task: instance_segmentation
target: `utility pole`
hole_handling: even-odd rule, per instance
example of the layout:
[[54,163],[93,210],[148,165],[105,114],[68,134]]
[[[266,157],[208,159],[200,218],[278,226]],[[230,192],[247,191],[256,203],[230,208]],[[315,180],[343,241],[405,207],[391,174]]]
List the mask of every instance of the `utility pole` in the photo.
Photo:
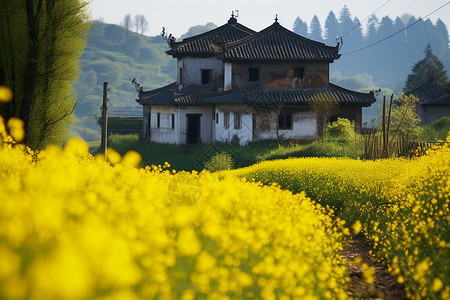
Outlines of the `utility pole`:
[[107,111],[108,109],[108,82],[104,82],[103,85],[103,103],[101,109],[102,109],[101,130],[101,153],[103,153],[105,157],[105,161],[107,161],[107,129],[108,115]]

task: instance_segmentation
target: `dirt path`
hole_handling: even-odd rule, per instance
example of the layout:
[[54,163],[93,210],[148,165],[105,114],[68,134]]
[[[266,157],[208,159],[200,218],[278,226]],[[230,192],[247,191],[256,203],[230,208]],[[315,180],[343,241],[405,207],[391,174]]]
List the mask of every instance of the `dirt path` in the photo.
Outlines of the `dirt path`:
[[[391,276],[387,271],[387,267],[380,263],[373,261],[370,256],[369,251],[373,249],[361,233],[351,239],[347,247],[343,252],[342,255],[349,263],[348,269],[351,278],[351,282],[347,294],[355,299],[405,299],[404,286],[397,283],[394,277]],[[367,264],[370,268],[375,270],[375,281],[371,284],[367,284],[363,279],[363,272],[361,266],[362,263]],[[360,264],[353,265],[352,262],[355,262],[361,260]]]

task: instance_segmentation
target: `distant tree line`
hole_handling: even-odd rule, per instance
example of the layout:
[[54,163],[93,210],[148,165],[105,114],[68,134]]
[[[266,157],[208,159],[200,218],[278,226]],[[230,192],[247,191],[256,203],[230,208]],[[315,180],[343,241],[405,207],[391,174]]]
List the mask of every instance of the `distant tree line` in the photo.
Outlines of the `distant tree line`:
[[140,14],[135,15],[133,19],[130,14],[126,14],[121,24],[127,31],[127,32],[133,28],[134,28],[136,33],[144,34],[148,31],[149,27],[149,25],[148,21],[144,15]]
[[[365,34],[357,16],[353,18],[348,7],[344,6],[337,17],[333,11],[329,12],[323,28],[315,14],[308,28],[308,23],[297,17],[292,28],[296,33],[327,44],[333,46],[339,41],[342,47],[340,51],[342,57],[332,65],[344,74],[366,73],[370,74],[375,78],[380,78],[378,84],[387,86],[396,90],[403,88],[404,82],[398,82],[398,78],[405,78],[410,71],[413,64],[422,58],[424,48],[429,44],[434,54],[442,60],[446,66],[450,65],[449,37],[446,25],[439,18],[434,25],[429,19],[423,20],[394,36],[380,43],[363,50],[352,53],[351,52],[372,44],[418,21],[416,17],[406,14],[393,20],[386,15],[380,20],[376,15],[372,15],[367,21]],[[392,82],[396,82],[396,86],[392,86]],[[338,38],[342,36],[342,41]]]

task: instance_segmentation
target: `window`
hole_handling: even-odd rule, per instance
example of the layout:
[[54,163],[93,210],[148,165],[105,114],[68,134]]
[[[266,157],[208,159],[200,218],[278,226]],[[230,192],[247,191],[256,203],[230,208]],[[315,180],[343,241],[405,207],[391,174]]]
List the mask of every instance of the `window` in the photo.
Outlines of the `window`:
[[234,112],[234,129],[241,129],[241,117],[240,112]]
[[217,125],[219,122],[219,115],[217,112],[216,115],[215,114],[216,118],[216,121],[215,119]]
[[161,116],[160,113],[157,113],[157,128],[161,128],[160,127]]
[[259,81],[259,68],[249,68],[249,80],[250,82],[254,82]]
[[304,68],[294,68],[294,77],[297,78],[303,79],[304,73]]
[[171,114],[171,128],[174,129],[175,127],[175,114]]
[[278,127],[279,129],[292,130],[292,114],[280,114],[279,117],[279,125]]
[[207,84],[211,82],[212,80],[212,70],[210,69],[202,69],[201,72],[201,84]]
[[229,128],[230,118],[229,112],[224,112],[224,128]]

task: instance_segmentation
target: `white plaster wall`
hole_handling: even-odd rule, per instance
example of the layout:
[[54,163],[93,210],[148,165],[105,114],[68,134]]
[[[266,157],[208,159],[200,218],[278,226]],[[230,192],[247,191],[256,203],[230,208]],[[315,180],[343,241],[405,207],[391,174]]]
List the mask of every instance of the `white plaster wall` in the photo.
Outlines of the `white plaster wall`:
[[[153,142],[167,144],[177,144],[178,138],[179,126],[179,122],[177,122],[178,108],[171,106],[152,106],[151,110],[150,131],[150,140]],[[175,128],[171,128],[171,114],[175,114]],[[157,127],[157,114],[160,113],[160,128]]]
[[232,64],[230,63],[224,63],[224,91],[228,91],[228,90],[232,89]]
[[[224,65],[222,61],[215,58],[216,57],[208,58],[199,58],[185,57],[185,58],[178,60],[178,73],[181,66],[183,69],[183,87],[186,87],[192,84],[201,84],[201,69],[212,69],[212,81],[217,83],[218,87],[223,87],[223,83]],[[179,79],[179,73],[178,76]]]
[[[252,109],[244,105],[217,105],[215,112],[218,113],[218,121],[215,125],[215,140],[225,142],[231,140],[234,135],[239,136],[240,144],[243,145],[251,141],[252,141],[252,131],[253,127],[252,122]],[[241,118],[241,129],[234,129],[234,112],[240,112]],[[224,128],[224,112],[229,112],[230,116],[229,128]]]
[[317,126],[316,119],[314,114],[310,112],[298,112],[293,114],[293,130],[279,130],[278,135],[286,139],[312,139],[316,138],[317,132]]
[[213,108],[209,107],[193,106],[189,106],[185,107],[179,107],[178,123],[180,125],[179,130],[179,134],[177,144],[186,144],[187,140],[187,114],[201,114],[200,121],[200,143],[208,143],[212,141],[212,127],[213,119],[212,121]]

